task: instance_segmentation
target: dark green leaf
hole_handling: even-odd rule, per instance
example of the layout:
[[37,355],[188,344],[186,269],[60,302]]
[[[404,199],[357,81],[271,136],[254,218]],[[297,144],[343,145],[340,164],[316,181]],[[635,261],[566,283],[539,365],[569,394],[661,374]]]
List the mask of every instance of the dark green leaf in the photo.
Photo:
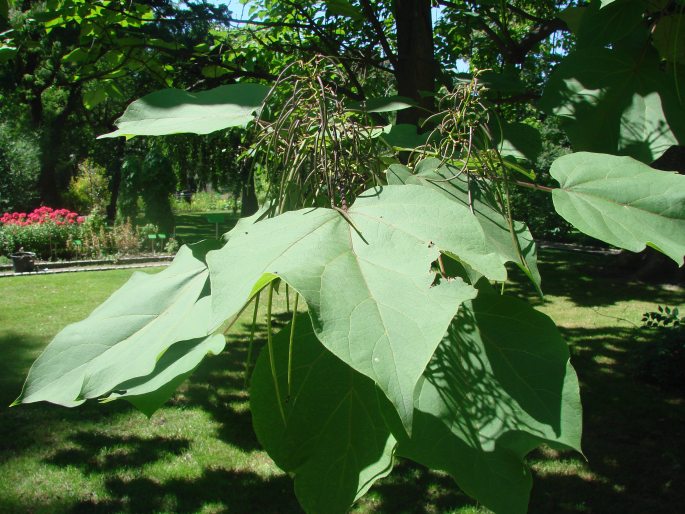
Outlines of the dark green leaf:
[[653,162],[671,146],[685,142],[685,119],[676,89],[677,82],[674,76],[661,70],[655,51],[647,49],[641,52],[624,51],[602,48],[574,51],[564,59],[552,74],[540,103],[543,110],[561,116],[564,127],[576,150],[629,155],[647,163]]
[[[385,423],[381,412],[376,387],[370,379],[356,372],[325,349],[315,336],[308,315],[298,315],[293,352],[291,394],[288,395],[288,352],[290,329],[290,323],[273,339],[275,368],[283,403],[279,406],[271,370],[267,347],[262,350],[252,377],[250,401],[255,431],[260,442],[279,467],[293,475],[297,497],[306,512],[346,513],[354,501],[363,495],[374,482],[391,471],[394,450],[396,442]],[[286,419],[279,414],[282,406]]]
[[416,126],[408,124],[397,124],[386,127],[380,137],[384,141],[389,145],[395,148],[411,150],[416,148],[426,143],[430,134],[419,134]]
[[[463,305],[427,369],[417,399],[413,435],[407,438],[398,428],[392,428],[399,441],[398,453],[430,467],[447,471],[465,492],[497,513],[526,513],[531,479],[523,459],[527,453],[544,442],[580,450],[581,410],[577,377],[570,363],[568,350],[552,321],[522,301],[496,294],[487,283],[480,282],[478,298]],[[391,427],[399,424],[389,415]]]
[[526,160],[534,163],[538,157],[542,150],[542,138],[540,132],[536,128],[524,123],[518,122],[502,123],[501,125],[494,127],[493,133],[494,139],[502,156],[520,160]]
[[417,106],[416,102],[409,98],[395,95],[393,96],[372,98],[362,102],[352,102],[348,105],[349,110],[369,112],[378,112],[376,113],[397,111]]

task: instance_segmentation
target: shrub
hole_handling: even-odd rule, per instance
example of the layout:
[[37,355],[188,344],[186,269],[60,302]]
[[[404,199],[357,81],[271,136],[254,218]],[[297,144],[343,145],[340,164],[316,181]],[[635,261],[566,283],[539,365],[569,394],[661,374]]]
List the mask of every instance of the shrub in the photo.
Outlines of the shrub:
[[52,258],[67,258],[73,254],[66,241],[78,239],[81,234],[81,226],[84,222],[85,218],[66,209],[53,209],[49,207],[40,207],[28,214],[22,212],[6,213],[0,218],[0,246],[2,253],[8,255],[21,249],[28,251],[35,252],[39,258],[45,259]]
[[[93,216],[94,220],[90,221],[90,216],[88,221],[84,226],[80,248],[73,248],[80,254],[89,257],[96,257],[132,255],[138,253],[140,246],[140,235],[129,219],[117,224],[110,228],[105,225],[103,217]],[[74,242],[70,243],[75,246]]]
[[109,190],[109,182],[104,168],[98,165],[91,160],[86,160],[79,164],[77,175],[72,178],[66,195],[66,199],[73,208],[81,212],[104,214],[110,201],[111,194]]

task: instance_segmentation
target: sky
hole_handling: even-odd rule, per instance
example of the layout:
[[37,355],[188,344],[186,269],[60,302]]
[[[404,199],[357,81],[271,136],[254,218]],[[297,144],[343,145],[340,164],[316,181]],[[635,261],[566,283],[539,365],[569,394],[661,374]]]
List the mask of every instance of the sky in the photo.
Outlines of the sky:
[[210,3],[217,5],[227,5],[232,12],[233,13],[233,17],[240,18],[244,7],[239,0],[209,0],[209,4]]

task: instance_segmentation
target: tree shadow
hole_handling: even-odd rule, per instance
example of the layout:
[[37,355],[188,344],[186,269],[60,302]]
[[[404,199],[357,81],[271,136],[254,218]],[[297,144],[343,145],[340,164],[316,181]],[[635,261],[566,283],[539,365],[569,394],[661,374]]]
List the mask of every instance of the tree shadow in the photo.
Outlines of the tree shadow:
[[28,370],[35,359],[37,352],[47,344],[45,338],[29,336],[25,334],[11,331],[4,331],[0,338],[0,350],[2,354],[0,361],[0,412],[5,411],[11,402],[19,396],[21,386]]
[[59,466],[73,466],[87,473],[110,472],[140,466],[166,458],[180,455],[190,448],[190,441],[186,439],[179,439],[162,437],[144,438],[133,436],[114,436],[105,434],[82,431],[68,437],[67,443],[71,448],[57,451],[46,459],[48,463]]
[[560,512],[612,512],[633,513],[656,512],[679,512],[685,500],[685,492],[678,484],[685,483],[683,460],[685,453],[685,397],[682,392],[655,387],[638,378],[636,371],[640,364],[639,345],[651,343],[639,329],[610,327],[561,329],[566,339],[572,341],[573,361],[579,375],[584,413],[583,428],[583,448],[587,463],[572,453],[544,449],[531,455],[530,459],[537,471],[529,511],[533,513]]
[[[451,511],[466,506],[473,506],[477,503],[461,491],[447,474],[431,470],[412,461],[400,458],[395,465],[391,475],[381,480],[371,489],[368,499],[362,499],[357,507],[352,509],[352,512],[371,511],[375,513],[400,514],[426,514]],[[374,508],[369,508],[369,502]]]
[[[249,471],[233,471],[218,469],[206,470],[199,478],[185,479],[173,479],[162,482],[147,478],[124,479],[119,477],[109,478],[105,481],[105,488],[111,497],[103,500],[96,497],[65,507],[63,502],[58,499],[41,507],[44,512],[63,512],[73,514],[94,514],[171,512],[180,513],[192,513],[201,511],[206,507],[211,507],[211,512],[226,513],[251,513],[300,514],[301,510],[293,494],[290,480],[285,476],[266,478]],[[7,508],[6,512],[32,512],[32,508],[0,502],[0,509]]]
[[[222,440],[247,451],[261,450],[252,426],[252,418],[249,408],[249,400],[248,387],[245,382],[245,364],[247,360],[249,343],[249,329],[235,331],[227,336],[226,349],[218,356],[206,359],[171,401],[170,404],[184,407],[197,406],[210,415],[219,424],[218,437]],[[266,323],[256,323],[251,361],[253,367],[259,354],[266,343]],[[278,313],[273,315],[273,330],[278,331],[290,320],[291,314],[285,313]]]
[[[546,296],[565,298],[582,307],[596,307],[609,306],[625,300],[637,300],[658,304],[673,305],[683,302],[685,291],[681,286],[651,282],[645,282],[634,278],[620,268],[622,259],[620,255],[592,253],[543,248],[539,252],[539,267],[542,278],[542,290]],[[536,295],[528,280],[518,268],[511,266],[508,271],[511,281],[507,283],[507,292],[516,296],[525,298],[535,305],[543,304],[545,300]]]

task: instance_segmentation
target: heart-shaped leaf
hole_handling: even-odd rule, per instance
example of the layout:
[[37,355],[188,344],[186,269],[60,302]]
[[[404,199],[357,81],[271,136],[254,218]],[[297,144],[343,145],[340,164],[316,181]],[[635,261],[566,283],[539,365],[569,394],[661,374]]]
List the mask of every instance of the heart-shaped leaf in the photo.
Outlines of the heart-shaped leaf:
[[255,285],[263,275],[280,277],[301,293],[307,302],[317,336],[330,351],[353,368],[375,381],[396,407],[406,427],[410,430],[415,386],[461,302],[475,295],[475,290],[459,279],[436,284],[436,274],[430,269],[442,250],[451,252],[484,275],[499,280],[506,278],[506,270],[499,257],[488,248],[486,238],[474,215],[466,208],[427,188],[415,186],[390,186],[362,194],[347,213],[326,209],[307,209],[288,213],[257,223],[242,234],[233,232],[224,248],[208,254],[216,325],[235,316],[254,292]]
[[636,252],[643,250],[647,244],[672,258],[678,265],[682,265],[685,252],[685,176],[657,170],[628,157],[581,152],[560,157],[552,165],[550,173],[560,184],[560,188],[553,191],[554,206],[558,213],[582,232],[610,244]]

